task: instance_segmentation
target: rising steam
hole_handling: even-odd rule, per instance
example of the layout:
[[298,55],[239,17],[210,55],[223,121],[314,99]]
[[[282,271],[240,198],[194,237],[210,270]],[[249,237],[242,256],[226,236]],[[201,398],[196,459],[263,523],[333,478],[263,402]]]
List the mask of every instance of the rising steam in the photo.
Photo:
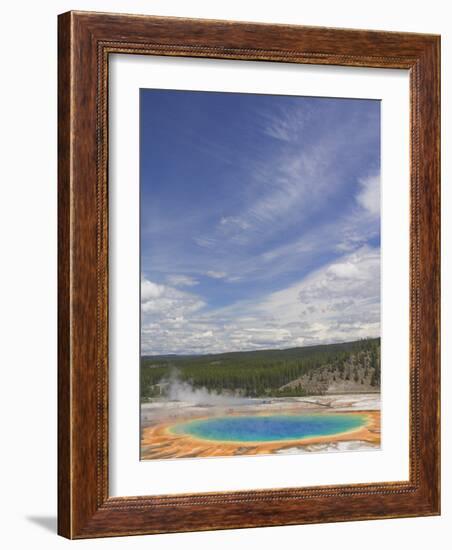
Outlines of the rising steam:
[[206,406],[228,406],[248,404],[252,400],[235,395],[227,395],[210,392],[206,387],[198,388],[194,388],[189,382],[180,380],[178,369],[173,369],[169,378],[164,381],[168,384],[166,390],[167,398],[172,401],[181,401],[189,403],[193,405]]

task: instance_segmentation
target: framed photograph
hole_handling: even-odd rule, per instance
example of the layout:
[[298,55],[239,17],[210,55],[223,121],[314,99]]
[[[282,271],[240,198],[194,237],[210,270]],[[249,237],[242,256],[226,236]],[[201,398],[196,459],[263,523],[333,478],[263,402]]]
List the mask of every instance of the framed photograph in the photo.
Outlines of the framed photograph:
[[440,512],[439,405],[440,252],[439,37],[431,35],[78,12],[59,15],[59,394],[59,534],[69,538],[81,538],[433,515]]

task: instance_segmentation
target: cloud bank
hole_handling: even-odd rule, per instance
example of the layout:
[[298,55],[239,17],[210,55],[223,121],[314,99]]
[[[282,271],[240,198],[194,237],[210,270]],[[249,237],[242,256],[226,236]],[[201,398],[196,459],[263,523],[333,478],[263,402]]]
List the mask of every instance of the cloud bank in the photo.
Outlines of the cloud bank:
[[146,279],[142,279],[142,354],[190,353],[215,353],[237,350],[280,348],[350,340],[378,336],[380,331],[380,250],[365,246],[313,272],[303,280],[283,290],[271,293],[256,301],[244,300],[228,307],[215,309],[208,309],[202,299],[193,292],[182,292],[172,287],[154,284]]

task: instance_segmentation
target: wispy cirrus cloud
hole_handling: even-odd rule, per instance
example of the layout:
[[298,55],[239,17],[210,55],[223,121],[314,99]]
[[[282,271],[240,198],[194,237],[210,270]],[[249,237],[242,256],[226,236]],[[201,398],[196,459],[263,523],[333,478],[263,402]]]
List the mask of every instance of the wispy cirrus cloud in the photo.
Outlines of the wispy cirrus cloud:
[[187,275],[174,274],[167,276],[167,280],[169,284],[178,287],[191,287],[199,284],[199,281],[192,277]]
[[223,279],[227,277],[227,273],[223,271],[218,271],[210,270],[206,272],[206,274],[207,276],[214,279]]
[[263,111],[260,113],[262,121],[263,132],[274,139],[288,143],[291,143],[301,137],[312,117],[312,110],[300,108],[296,109],[289,107],[280,105],[274,112]]

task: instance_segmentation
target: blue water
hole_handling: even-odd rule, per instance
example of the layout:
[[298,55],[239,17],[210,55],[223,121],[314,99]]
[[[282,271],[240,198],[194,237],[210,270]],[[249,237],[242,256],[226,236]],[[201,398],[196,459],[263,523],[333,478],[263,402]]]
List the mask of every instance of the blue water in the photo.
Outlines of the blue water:
[[366,415],[331,413],[321,414],[285,415],[216,417],[207,419],[194,420],[179,424],[171,428],[172,433],[190,435],[197,438],[216,441],[259,442],[266,442],[292,440],[300,440],[312,437],[334,435],[353,430],[365,425],[367,419]]

